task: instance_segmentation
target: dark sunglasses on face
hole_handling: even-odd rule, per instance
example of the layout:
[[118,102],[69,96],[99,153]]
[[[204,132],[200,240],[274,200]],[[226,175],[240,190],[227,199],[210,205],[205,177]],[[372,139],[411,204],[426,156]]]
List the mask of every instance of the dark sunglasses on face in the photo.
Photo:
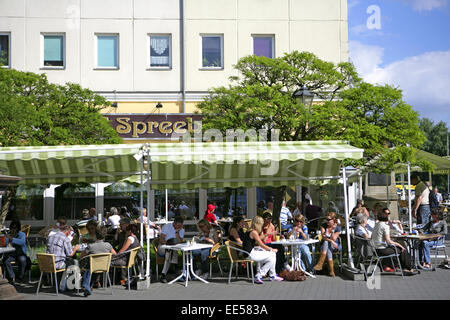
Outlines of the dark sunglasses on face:
[[330,221],[334,219],[328,218],[327,217],[326,221]]

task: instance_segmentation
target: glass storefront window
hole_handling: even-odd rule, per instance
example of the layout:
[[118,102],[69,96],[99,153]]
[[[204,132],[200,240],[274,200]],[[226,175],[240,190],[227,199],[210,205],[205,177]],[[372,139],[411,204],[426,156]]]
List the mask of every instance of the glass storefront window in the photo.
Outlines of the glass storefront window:
[[12,198],[9,210],[6,219],[7,220],[19,219],[20,221],[27,220],[43,220],[43,195],[45,188],[40,185],[19,185],[16,190],[16,195]]
[[62,216],[63,216],[70,220],[79,220],[81,217],[83,209],[95,208],[95,188],[88,184],[78,183],[80,184],[73,184],[67,183],[60,186],[55,189],[55,203],[54,218],[55,220]]
[[[111,207],[119,208],[123,206],[127,207],[128,211],[132,213],[132,215],[136,215],[140,211],[133,210],[133,208],[140,208],[140,199],[141,189],[140,184],[136,183],[122,182],[118,182],[107,186],[104,190],[104,202],[105,218],[107,213],[109,213]],[[144,207],[147,207],[147,193],[144,187]]]
[[247,188],[212,188],[207,190],[208,199],[208,203],[214,203],[217,207],[215,213],[218,218],[231,216],[236,215],[247,215]]
[[[198,219],[199,215],[199,193],[198,189],[192,190],[183,189],[181,190],[168,190],[168,218],[171,222],[175,216],[182,216],[186,221]],[[166,194],[165,190],[155,190],[155,218],[166,218]]]

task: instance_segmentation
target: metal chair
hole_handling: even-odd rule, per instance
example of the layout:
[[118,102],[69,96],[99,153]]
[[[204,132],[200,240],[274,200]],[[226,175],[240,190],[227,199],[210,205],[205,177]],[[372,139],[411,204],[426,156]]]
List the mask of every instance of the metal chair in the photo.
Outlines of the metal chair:
[[[209,278],[212,279],[212,266],[214,262],[215,261],[216,261],[219,267],[220,272],[222,277],[223,277],[223,273],[220,262],[218,254],[218,250],[219,251],[221,247],[221,243],[219,242],[218,242],[210,249],[210,253],[208,257],[210,267]],[[216,253],[215,255],[213,254]]]
[[249,271],[248,273],[249,266],[249,262],[250,264],[251,274],[252,278],[252,282],[254,285],[254,278],[253,265],[254,261],[248,258],[241,258],[238,256],[238,252],[245,253],[248,257],[249,253],[237,247],[233,241],[233,245],[230,240],[225,242],[225,243],[230,261],[231,262],[229,275],[228,280],[228,284],[232,283],[231,282],[231,277],[233,269],[233,265],[236,264],[236,280],[238,277],[238,264],[241,263],[246,263],[247,265],[247,277],[249,277]]
[[152,242],[152,244],[155,254],[155,264],[156,274],[156,278],[158,281],[158,276],[159,270],[158,265],[164,265],[165,260],[165,256],[161,257],[159,256],[158,251],[158,247],[160,243],[160,242],[159,238],[155,238]]
[[[93,274],[98,273],[103,273],[103,286],[105,289],[108,281],[111,288],[111,295],[113,294],[113,290],[111,281],[109,276],[109,272],[111,264],[111,260],[112,254],[110,253],[101,253],[97,254],[91,254],[80,259],[80,263],[85,259],[89,259],[89,271],[91,275],[91,280]],[[85,271],[87,269],[81,268]]]
[[[394,266],[394,262],[393,258],[397,258],[396,259],[403,279],[404,277],[402,267],[399,258],[400,254],[397,252],[397,248],[394,246],[391,247],[394,248],[395,252],[396,253],[384,256],[379,256],[374,245],[371,239],[366,239],[359,237],[358,238],[359,240],[368,242],[367,243],[367,247],[372,255],[367,270],[370,270],[370,268],[374,259],[376,260],[376,262],[373,269],[371,277],[374,275],[378,265],[379,263],[381,272],[383,275],[383,267],[381,261],[384,259],[390,259],[393,266]],[[367,272],[365,269],[365,275],[367,279]]]
[[448,256],[446,252],[445,240],[445,236],[442,236],[437,239],[436,238],[436,242],[442,242],[442,245],[435,245],[431,247],[430,246],[430,251],[434,249],[435,251],[435,262],[432,269],[434,271],[436,271],[436,267],[438,255],[438,254],[441,249],[444,253],[445,257],[445,261],[448,261]]
[[45,273],[49,273],[54,274],[55,279],[56,295],[58,295],[58,286],[57,273],[64,272],[65,268],[60,269],[56,269],[55,258],[54,254],[40,253],[36,254],[36,255],[38,262],[39,268],[41,272],[36,294],[38,294],[42,279],[42,275]]
[[130,285],[130,269],[134,267],[136,263],[137,262],[135,262],[138,251],[142,248],[138,247],[133,249],[125,251],[126,252],[120,253],[124,255],[127,254],[128,256],[128,261],[126,266],[116,265],[112,264],[111,266],[113,269],[113,283],[115,283],[115,270],[118,269],[127,269],[127,278],[128,288],[129,292],[131,290]]

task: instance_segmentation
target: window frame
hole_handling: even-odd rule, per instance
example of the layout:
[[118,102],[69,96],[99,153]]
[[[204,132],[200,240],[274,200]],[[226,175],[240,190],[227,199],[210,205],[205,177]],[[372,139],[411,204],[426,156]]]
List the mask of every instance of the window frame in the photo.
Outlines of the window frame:
[[254,39],[257,38],[271,38],[272,40],[272,49],[271,47],[272,55],[272,59],[276,58],[275,51],[275,34],[251,34],[251,38],[252,54],[255,55]]
[[[224,70],[224,34],[211,33],[211,34],[206,33],[202,33],[201,35],[200,33],[200,39],[199,43],[200,47],[200,58],[199,56],[200,62],[200,66],[199,70],[210,71],[215,71]],[[221,66],[217,67],[207,67],[203,66],[203,37],[220,37],[220,41],[221,51],[220,50],[221,56]]]
[[[147,61],[147,70],[172,70],[172,34],[170,33],[148,33],[147,36],[147,55],[146,53]],[[161,37],[166,36],[164,37],[169,37],[169,65],[167,66],[151,66],[151,37],[153,36],[157,36]]]
[[[40,69],[43,70],[65,70],[66,68],[66,36],[65,32],[41,32],[41,38],[40,36],[41,44],[41,50],[40,65]],[[62,36],[62,62],[63,62],[62,66],[45,66],[45,59],[44,61],[45,55],[45,36]]]
[[[95,33],[94,36],[94,59],[95,63],[94,70],[119,70],[120,68],[120,34],[118,33]],[[101,36],[113,36],[117,37],[117,46],[116,50],[117,60],[117,66],[109,67],[103,66],[99,66],[98,63],[99,63],[98,58],[98,37]]]
[[3,66],[0,66],[2,68],[11,68],[11,36],[11,32],[0,32],[0,36],[7,36],[8,38],[8,64]]

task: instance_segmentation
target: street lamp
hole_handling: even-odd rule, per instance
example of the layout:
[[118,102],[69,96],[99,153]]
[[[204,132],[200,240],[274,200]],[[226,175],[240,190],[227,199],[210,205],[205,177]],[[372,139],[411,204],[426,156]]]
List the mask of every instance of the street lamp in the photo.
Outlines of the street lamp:
[[309,91],[306,86],[303,86],[302,88],[296,91],[293,95],[293,96],[299,104],[302,104],[308,107],[309,108],[312,104],[314,98],[314,94]]

